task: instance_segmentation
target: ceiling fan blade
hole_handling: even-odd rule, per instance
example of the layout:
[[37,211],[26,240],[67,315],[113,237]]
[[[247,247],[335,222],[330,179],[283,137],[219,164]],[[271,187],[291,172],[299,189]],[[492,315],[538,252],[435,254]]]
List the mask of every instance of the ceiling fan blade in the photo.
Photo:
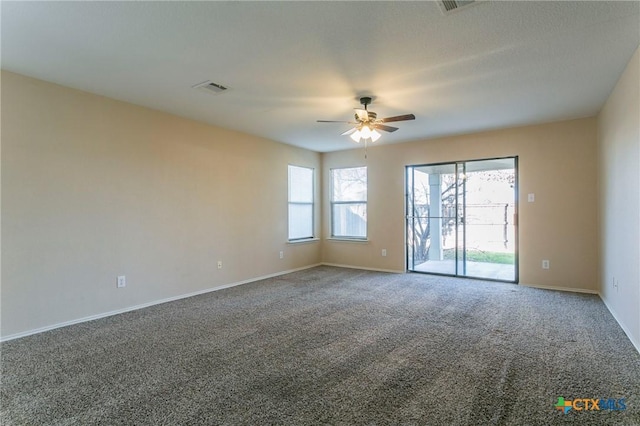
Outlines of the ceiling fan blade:
[[349,135],[356,131],[358,129],[355,127],[353,128],[352,128],[342,133],[341,136],[344,136]]
[[368,111],[364,109],[360,109],[356,108],[355,111],[356,115],[360,121],[368,121]]
[[399,129],[396,127],[388,126],[380,124],[375,124],[373,127],[376,129],[382,130],[388,132],[393,132]]
[[384,118],[380,120],[380,121],[384,123],[387,122],[395,122],[400,121],[415,120],[415,118],[414,114],[404,114],[406,115],[402,115]]
[[348,121],[342,121],[324,120],[317,120],[317,122],[324,123],[341,123],[356,124],[356,123]]

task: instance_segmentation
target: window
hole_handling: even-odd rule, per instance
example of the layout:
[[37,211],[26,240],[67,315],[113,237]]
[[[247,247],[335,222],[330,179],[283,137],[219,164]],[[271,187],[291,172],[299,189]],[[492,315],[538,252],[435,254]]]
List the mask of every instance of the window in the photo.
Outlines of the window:
[[331,236],[338,238],[367,239],[367,167],[357,167],[353,168],[331,169],[331,217],[332,221],[331,228]]
[[294,240],[309,239],[314,237],[313,233],[314,189],[314,170],[310,168],[288,165],[288,214],[289,224],[288,237],[290,241]]

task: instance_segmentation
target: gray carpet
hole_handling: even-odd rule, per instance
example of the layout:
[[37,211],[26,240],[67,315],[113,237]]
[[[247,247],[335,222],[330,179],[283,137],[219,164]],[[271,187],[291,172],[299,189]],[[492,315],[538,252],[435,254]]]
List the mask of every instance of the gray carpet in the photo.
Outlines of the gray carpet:
[[[640,356],[597,296],[538,290],[515,285],[412,274],[389,274],[328,267],[321,267],[2,343],[1,424],[6,425],[78,425],[315,424],[525,425],[580,424],[640,425]],[[559,396],[566,398],[625,398],[626,410],[570,411],[565,414],[553,408]]]

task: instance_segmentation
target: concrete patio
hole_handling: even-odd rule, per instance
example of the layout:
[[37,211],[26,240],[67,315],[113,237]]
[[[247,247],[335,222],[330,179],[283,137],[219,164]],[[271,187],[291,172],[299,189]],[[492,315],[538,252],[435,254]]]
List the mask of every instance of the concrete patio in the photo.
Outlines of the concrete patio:
[[[506,281],[515,281],[515,265],[511,264],[503,264],[483,262],[476,262],[466,261],[466,274],[461,270],[457,273],[461,276],[477,278],[482,278]],[[439,261],[435,260],[431,260],[415,266],[414,271],[420,272],[455,275],[455,260],[445,260]],[[462,262],[458,268],[462,268]]]

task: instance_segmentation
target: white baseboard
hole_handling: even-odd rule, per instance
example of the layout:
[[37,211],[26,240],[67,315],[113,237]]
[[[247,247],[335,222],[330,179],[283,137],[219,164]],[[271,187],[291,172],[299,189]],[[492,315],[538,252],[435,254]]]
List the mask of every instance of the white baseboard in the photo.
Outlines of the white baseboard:
[[376,268],[357,266],[341,264],[329,263],[324,262],[320,265],[327,266],[355,269],[362,270],[381,272],[394,273],[398,274],[399,273],[404,273],[407,271],[401,270],[395,270]]
[[12,340],[48,331],[59,328],[90,321],[107,317],[141,309],[160,304],[204,294],[211,292],[216,291],[270,278],[319,266],[322,264],[315,264],[306,266],[249,279],[189,293],[149,302],[129,307],[80,318],[35,329],[0,337],[0,342]]
[[605,305],[611,314],[620,326],[638,352],[640,353],[640,342],[636,341],[631,333],[624,324],[624,323],[620,321],[618,316],[612,308],[602,296],[599,292],[598,295]]
[[[22,332],[0,337],[0,342],[12,340],[68,326],[137,310],[160,304],[187,298],[258,281],[299,271],[323,265],[328,266],[372,271],[392,273],[405,273],[405,271],[394,270],[356,266],[322,262],[324,263],[315,264],[262,276],[207,289],[141,304],[121,309],[98,314],[47,326]],[[637,342],[629,331],[619,319],[615,312],[607,303],[600,293],[594,290],[534,285],[520,283],[524,286],[543,289],[583,293],[593,294],[597,294],[623,330],[636,349],[640,354],[640,342]]]
[[521,283],[518,285],[534,288],[549,290],[553,290],[569,292],[583,293],[592,294],[599,294],[598,291],[589,289],[578,288],[562,287],[549,286],[539,285],[533,284]]
[[615,312],[603,297],[601,293],[595,290],[575,288],[557,287],[545,286],[526,284],[520,284],[522,285],[534,288],[572,292],[594,294],[598,295],[605,305],[611,314],[627,336],[634,347],[640,354],[640,342],[636,341],[631,333],[624,324],[620,320],[618,316]]

